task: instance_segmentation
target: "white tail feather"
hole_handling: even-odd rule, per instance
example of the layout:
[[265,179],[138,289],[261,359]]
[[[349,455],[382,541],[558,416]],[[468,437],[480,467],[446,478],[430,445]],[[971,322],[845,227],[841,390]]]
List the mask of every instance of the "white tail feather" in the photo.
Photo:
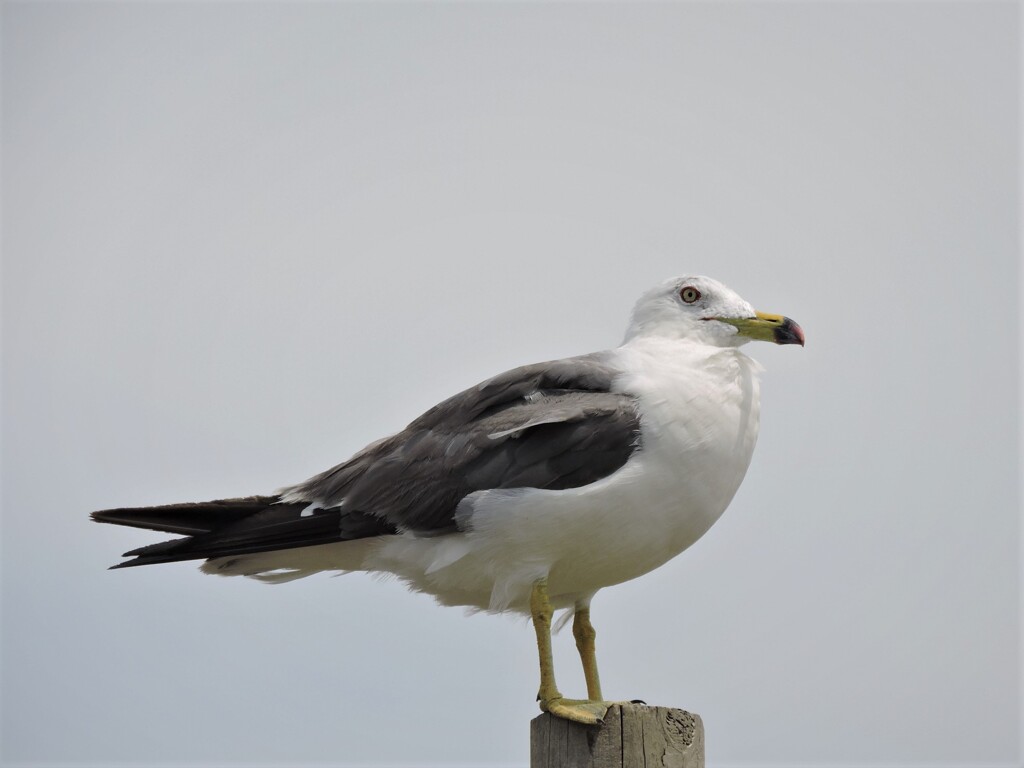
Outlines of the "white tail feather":
[[367,555],[380,544],[380,538],[369,538],[327,544],[211,559],[205,562],[200,568],[204,573],[225,576],[248,576],[267,583],[282,583],[309,576],[322,571],[339,571],[344,572],[364,570]]

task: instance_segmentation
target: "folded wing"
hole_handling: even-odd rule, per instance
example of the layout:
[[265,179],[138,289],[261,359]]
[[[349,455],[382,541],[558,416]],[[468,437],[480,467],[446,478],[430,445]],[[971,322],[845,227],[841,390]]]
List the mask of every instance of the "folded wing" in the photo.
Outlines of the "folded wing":
[[455,510],[465,496],[477,490],[526,487],[559,490],[589,485],[622,467],[639,445],[639,418],[632,397],[611,391],[616,372],[599,354],[516,368],[440,403],[397,434],[374,443],[344,463],[276,495],[159,507],[101,511],[92,516],[98,521],[187,534],[186,538],[155,544],[125,554],[135,558],[116,567],[192,559],[215,558],[409,532],[424,536],[458,531]]

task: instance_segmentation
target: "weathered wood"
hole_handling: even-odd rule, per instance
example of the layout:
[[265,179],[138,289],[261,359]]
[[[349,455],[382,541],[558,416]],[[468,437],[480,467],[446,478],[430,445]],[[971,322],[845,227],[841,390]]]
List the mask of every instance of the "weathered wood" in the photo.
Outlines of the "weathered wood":
[[678,709],[626,703],[613,705],[608,711],[602,726],[586,726],[544,713],[531,721],[530,768],[704,768],[704,731],[700,716]]

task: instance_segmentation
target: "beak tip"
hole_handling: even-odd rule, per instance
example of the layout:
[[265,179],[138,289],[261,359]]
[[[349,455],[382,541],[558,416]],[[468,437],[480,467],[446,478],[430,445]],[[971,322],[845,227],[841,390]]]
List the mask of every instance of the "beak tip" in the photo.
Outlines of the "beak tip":
[[798,344],[803,348],[805,345],[805,336],[801,327],[791,319],[787,317],[783,319],[782,325],[777,328],[775,332],[775,342],[778,344]]

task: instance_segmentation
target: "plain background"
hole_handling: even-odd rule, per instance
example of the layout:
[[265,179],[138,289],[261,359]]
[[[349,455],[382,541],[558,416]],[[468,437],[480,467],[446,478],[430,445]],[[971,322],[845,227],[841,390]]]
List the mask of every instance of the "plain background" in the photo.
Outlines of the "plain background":
[[[314,474],[407,422],[443,397],[511,366],[617,345],[636,296],[667,276],[703,273],[724,280],[760,309],[792,315],[807,330],[807,348],[748,346],[765,365],[761,443],[733,507],[703,541],[656,573],[600,594],[593,605],[606,694],[695,710],[706,720],[709,764],[1014,764],[1020,759],[1019,264],[1020,5],[1014,3],[444,4],[3,4],[3,323],[2,760],[4,765],[525,764],[537,679],[533,631],[521,619],[471,617],[367,576],[317,577],[277,587],[201,575],[192,564],[107,573],[119,553],[161,537],[87,522],[89,510],[267,492]],[[583,691],[569,632],[557,638],[556,660],[565,692]]]

